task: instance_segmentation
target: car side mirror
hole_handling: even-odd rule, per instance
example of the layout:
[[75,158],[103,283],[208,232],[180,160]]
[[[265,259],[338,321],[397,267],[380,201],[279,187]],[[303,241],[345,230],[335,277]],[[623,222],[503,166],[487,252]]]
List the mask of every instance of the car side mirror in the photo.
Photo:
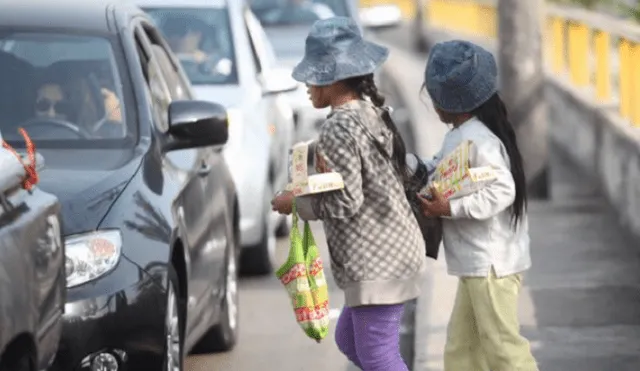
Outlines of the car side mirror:
[[374,5],[360,9],[359,14],[360,19],[364,27],[371,29],[377,29],[390,28],[399,26],[402,20],[402,13],[400,8],[394,4],[386,4],[382,5]]
[[175,101],[170,104],[168,111],[169,127],[168,131],[169,137],[167,142],[163,147],[167,151],[190,148],[223,145],[228,141],[228,120],[227,111],[222,105],[206,101],[190,100],[183,101]]
[[299,88],[299,83],[291,77],[291,72],[289,69],[281,68],[274,68],[267,71],[264,71],[262,75],[263,95],[271,95],[285,93],[294,91]]

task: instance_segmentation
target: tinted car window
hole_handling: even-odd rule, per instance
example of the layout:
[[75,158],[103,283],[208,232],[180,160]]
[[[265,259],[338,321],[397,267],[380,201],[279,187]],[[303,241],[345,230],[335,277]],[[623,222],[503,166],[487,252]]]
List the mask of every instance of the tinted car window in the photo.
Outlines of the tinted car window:
[[16,128],[23,127],[39,145],[50,146],[96,147],[100,142],[119,140],[132,136],[135,131],[126,118],[122,84],[111,39],[95,36],[83,36],[60,33],[16,32],[0,30],[0,87],[0,129],[4,138],[8,140],[21,140]]
[[178,57],[188,77],[193,85],[237,84],[238,80],[232,35],[227,7],[188,8],[168,7],[143,9],[152,17],[174,51]]
[[349,16],[345,0],[251,0],[251,8],[257,17],[264,26],[311,24],[320,19],[329,18],[333,16]]

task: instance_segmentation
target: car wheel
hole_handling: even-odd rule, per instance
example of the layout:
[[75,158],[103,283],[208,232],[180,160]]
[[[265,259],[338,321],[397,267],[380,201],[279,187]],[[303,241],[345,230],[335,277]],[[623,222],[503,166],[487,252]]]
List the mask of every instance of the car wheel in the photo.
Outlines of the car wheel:
[[292,224],[292,217],[290,216],[286,216],[284,217],[283,217],[278,226],[275,233],[277,238],[281,238],[288,237],[291,230]]
[[0,371],[36,371],[35,362],[33,355],[28,353],[24,353],[17,357],[9,353],[5,353],[1,358],[2,360],[2,364],[0,364]]
[[241,260],[241,269],[244,274],[251,275],[266,275],[273,272],[275,259],[276,238],[271,226],[271,213],[270,200],[273,195],[270,185],[265,187],[263,219],[263,232],[259,243],[253,246],[249,246],[242,249]]
[[163,365],[165,371],[183,371],[183,356],[182,325],[182,319],[180,310],[178,304],[178,294],[176,290],[178,286],[176,282],[174,270],[170,268],[169,280],[167,290],[165,325],[165,352]]
[[231,241],[230,248],[227,253],[226,262],[225,289],[225,296],[222,303],[220,323],[211,328],[203,337],[195,348],[193,353],[199,353],[222,352],[232,350],[237,342],[239,313],[238,275],[236,254],[238,237],[234,237],[234,241]]

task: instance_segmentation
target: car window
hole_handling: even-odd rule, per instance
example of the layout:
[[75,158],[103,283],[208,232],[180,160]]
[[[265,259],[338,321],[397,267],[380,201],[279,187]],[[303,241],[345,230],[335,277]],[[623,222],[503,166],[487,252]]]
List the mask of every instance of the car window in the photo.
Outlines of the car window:
[[349,16],[346,0],[250,0],[251,9],[263,25],[270,26],[311,24],[318,20],[329,18],[335,16]]
[[189,82],[177,69],[168,53],[168,43],[162,39],[162,37],[158,31],[150,25],[145,23],[143,26],[146,38],[151,45],[151,50],[154,58],[162,72],[163,76],[172,99],[191,99]]
[[186,88],[181,83],[180,77],[174,69],[172,64],[164,48],[154,43],[152,47],[153,56],[157,61],[162,72],[172,99],[172,100],[179,99],[187,99]]
[[121,140],[136,134],[135,126],[127,120],[120,69],[124,62],[118,62],[114,53],[116,41],[105,37],[61,33],[45,33],[0,29],[0,129],[6,140],[21,140],[16,128],[24,127],[33,139],[43,146],[59,146],[72,141],[71,146],[96,146],[96,141]]
[[151,99],[153,119],[156,126],[162,131],[168,130],[168,119],[167,114],[169,105],[171,101],[171,94],[160,67],[154,54],[152,44],[142,26],[137,26],[135,32],[135,39],[139,61],[147,82],[146,87]]
[[202,8],[185,8],[177,7],[143,8],[152,17],[172,49],[179,59],[192,84],[197,85],[238,84],[238,78],[234,46],[227,7],[211,7]]

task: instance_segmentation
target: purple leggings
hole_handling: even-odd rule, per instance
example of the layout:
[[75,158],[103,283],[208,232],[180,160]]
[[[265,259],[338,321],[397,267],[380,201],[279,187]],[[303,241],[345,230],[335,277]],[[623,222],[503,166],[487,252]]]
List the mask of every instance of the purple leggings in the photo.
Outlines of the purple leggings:
[[404,308],[403,304],[396,305],[383,305],[352,307],[344,307],[337,323],[335,338],[337,346],[346,357],[363,371],[409,371],[401,356],[399,344],[399,331]]

